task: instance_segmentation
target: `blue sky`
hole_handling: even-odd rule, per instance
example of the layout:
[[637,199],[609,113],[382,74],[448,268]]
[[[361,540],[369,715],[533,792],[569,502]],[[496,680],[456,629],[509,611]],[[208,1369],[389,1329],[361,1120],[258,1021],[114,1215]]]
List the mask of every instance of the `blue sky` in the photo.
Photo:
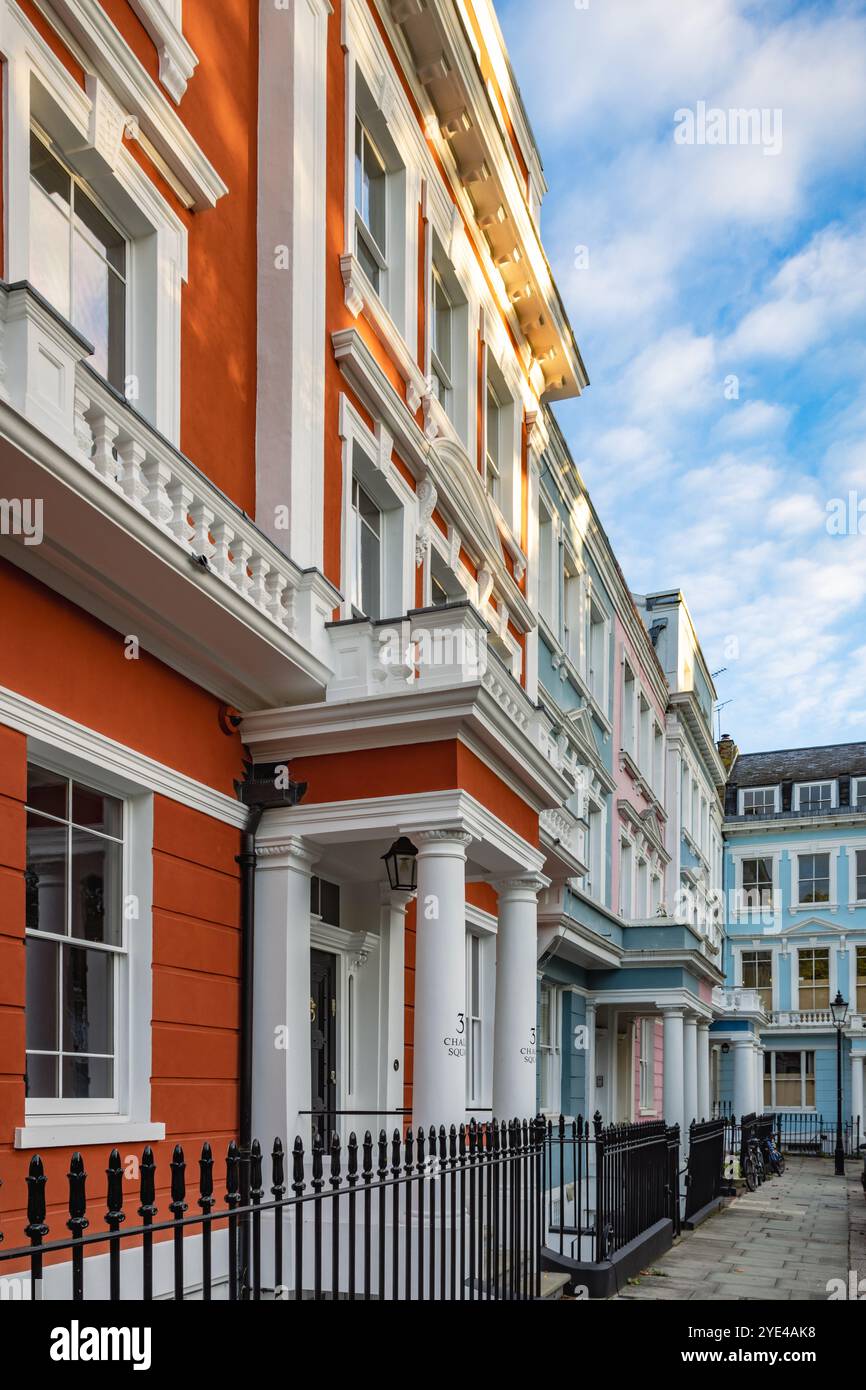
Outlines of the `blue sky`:
[[[593,383],[580,400],[556,407],[560,421],[633,590],[646,591],[680,585],[691,608],[711,669],[727,668],[717,679],[723,724],[744,751],[866,739],[866,0],[784,3],[780,0],[587,0],[496,0],[497,11],[551,186],[541,213],[544,240]],[[781,111],[781,149],[770,155],[761,144],[676,143],[674,112],[706,108]],[[847,534],[829,534],[827,508],[843,499]],[[862,536],[847,500],[863,503]]]

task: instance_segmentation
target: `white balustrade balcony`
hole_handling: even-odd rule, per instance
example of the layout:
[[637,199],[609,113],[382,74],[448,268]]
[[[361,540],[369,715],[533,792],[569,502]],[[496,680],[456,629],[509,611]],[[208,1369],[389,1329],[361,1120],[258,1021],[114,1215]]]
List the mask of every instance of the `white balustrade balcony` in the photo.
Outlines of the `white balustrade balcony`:
[[712,992],[712,1003],[714,1009],[725,1014],[743,1014],[756,1016],[762,1019],[766,1017],[766,1012],[759,992],[755,989],[734,987],[735,988],[717,987]]
[[[835,1029],[831,1009],[820,1009],[788,1010],[774,1010],[768,1014],[768,1025],[779,1030],[792,1029],[808,1029],[822,1031]],[[864,1016],[849,1013],[846,1020],[845,1031],[850,1031],[857,1035],[864,1026]]]
[[235,704],[295,703],[322,698],[331,670],[326,624],[340,596],[317,571],[302,571],[256,524],[85,363],[91,346],[27,284],[0,287],[0,454],[3,497],[38,506],[42,530],[38,542],[21,535],[0,535],[1,553],[124,634],[137,635],[141,646]]

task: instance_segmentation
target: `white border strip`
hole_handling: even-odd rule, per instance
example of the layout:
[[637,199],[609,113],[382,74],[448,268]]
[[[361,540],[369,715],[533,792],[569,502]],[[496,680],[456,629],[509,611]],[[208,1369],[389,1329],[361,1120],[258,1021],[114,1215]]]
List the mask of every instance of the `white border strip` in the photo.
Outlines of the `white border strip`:
[[204,814],[239,828],[246,824],[247,814],[245,807],[231,797],[69,718],[0,685],[0,722],[60,750],[65,755],[77,755],[127,781],[131,791],[147,789]]

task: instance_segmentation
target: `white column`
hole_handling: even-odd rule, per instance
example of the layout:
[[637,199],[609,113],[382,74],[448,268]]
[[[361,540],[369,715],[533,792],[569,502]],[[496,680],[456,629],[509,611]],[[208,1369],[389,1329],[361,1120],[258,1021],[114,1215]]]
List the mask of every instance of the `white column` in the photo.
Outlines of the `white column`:
[[860,1133],[862,1137],[866,1133],[866,1116],[864,1116],[864,1066],[866,1066],[866,1060],[863,1053],[851,1052],[851,1085],[852,1107],[852,1121],[856,1122],[859,1116]]
[[682,1135],[684,1119],[684,1015],[682,1009],[665,1009],[664,1016],[663,1100],[665,1121],[669,1125],[678,1124]]
[[391,1111],[403,1107],[404,1067],[404,1036],[405,924],[406,909],[411,895],[383,886],[381,893],[380,922],[379,995],[379,1108],[383,1111]]
[[754,1059],[755,1067],[755,1089],[754,1110],[759,1114],[763,1112],[764,1106],[764,1050],[756,1042]]
[[418,848],[416,941],[416,986],[414,1040],[413,1125],[459,1125],[466,1116],[466,1037],[465,992],[466,934],[465,917],[465,859],[471,836],[457,829],[412,832]]
[[536,1109],[537,946],[537,893],[548,881],[536,873],[498,883],[498,914],[493,1065],[493,1114],[498,1119],[531,1119]]
[[754,1099],[754,1078],[753,1041],[750,1036],[733,1040],[734,1059],[733,1112],[737,1119],[755,1110]]
[[617,1122],[618,1100],[618,1011],[608,1008],[609,1022],[607,1041],[607,1109],[605,1115],[606,1123],[613,1124]]
[[275,1136],[280,1138],[288,1155],[299,1132],[307,1149],[311,1133],[308,1112],[311,1106],[310,1019],[310,878],[317,853],[299,837],[258,849],[256,870],[253,1041],[254,1078],[253,1097],[253,1132],[268,1152]]
[[587,1050],[585,1056],[585,1086],[584,1117],[590,1121],[596,1110],[596,1089],[595,1085],[596,1071],[596,1023],[597,1005],[595,1000],[587,999],[585,1018],[587,1030]]
[[689,1014],[685,1016],[684,1027],[683,1100],[686,1131],[694,1119],[699,1118],[697,1114],[698,1104],[698,1080],[697,1019],[695,1015]]
[[700,1020],[697,1027],[697,1119],[702,1120],[710,1119],[712,1110],[711,1099],[710,1074],[709,1022]]

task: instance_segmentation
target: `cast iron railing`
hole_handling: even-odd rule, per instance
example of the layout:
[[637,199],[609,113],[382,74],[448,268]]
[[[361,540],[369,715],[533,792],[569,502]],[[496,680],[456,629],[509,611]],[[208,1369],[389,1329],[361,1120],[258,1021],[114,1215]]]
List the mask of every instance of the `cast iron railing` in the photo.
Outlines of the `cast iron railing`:
[[561,1255],[591,1263],[600,1263],[662,1219],[671,1219],[679,1230],[679,1129],[658,1121],[604,1127],[598,1112],[591,1123],[580,1116],[568,1123],[563,1116],[547,1124],[544,1167],[546,1246]]
[[693,1122],[690,1126],[686,1181],[685,1219],[689,1220],[721,1196],[723,1183],[726,1134],[725,1118],[718,1118],[701,1123]]
[[[81,1301],[88,1297],[151,1299],[155,1296],[245,1299],[526,1300],[540,1297],[544,1121],[478,1122],[405,1134],[351,1136],[345,1149],[336,1134],[326,1152],[318,1133],[308,1153],[298,1137],[291,1152],[292,1181],[289,1185],[281,1141],[274,1141],[267,1192],[262,1151],[256,1140],[246,1155],[232,1141],[226,1155],[224,1206],[214,1191],[214,1159],[209,1143],[202,1147],[195,1212],[191,1213],[183,1149],[176,1145],[170,1164],[171,1192],[162,1220],[156,1198],[156,1166],[151,1148],[145,1148],[138,1170],[138,1199],[129,1200],[141,1223],[126,1226],[124,1166],[117,1148],[108,1156],[105,1229],[89,1230],[102,1206],[86,1196],[87,1176],[81,1154],[73,1154],[68,1175],[68,1237],[48,1241],[46,1176],[40,1155],[31,1156],[27,1178],[27,1245],[0,1251],[0,1295],[13,1298],[16,1278],[25,1297],[42,1298],[46,1272],[53,1276],[51,1296]],[[107,1251],[107,1262],[88,1258]],[[248,1268],[240,1255],[249,1249]]]
[[[818,1114],[802,1112],[775,1112],[760,1117],[753,1113],[742,1117],[739,1122],[733,1114],[725,1115],[726,1133],[726,1152],[741,1155],[744,1145],[742,1127],[747,1126],[746,1142],[751,1134],[759,1138],[768,1133],[772,1134],[779,1148],[785,1153],[819,1156],[832,1156],[836,1140],[836,1121]],[[860,1116],[843,1121],[843,1147],[846,1157],[855,1157],[859,1155]]]

